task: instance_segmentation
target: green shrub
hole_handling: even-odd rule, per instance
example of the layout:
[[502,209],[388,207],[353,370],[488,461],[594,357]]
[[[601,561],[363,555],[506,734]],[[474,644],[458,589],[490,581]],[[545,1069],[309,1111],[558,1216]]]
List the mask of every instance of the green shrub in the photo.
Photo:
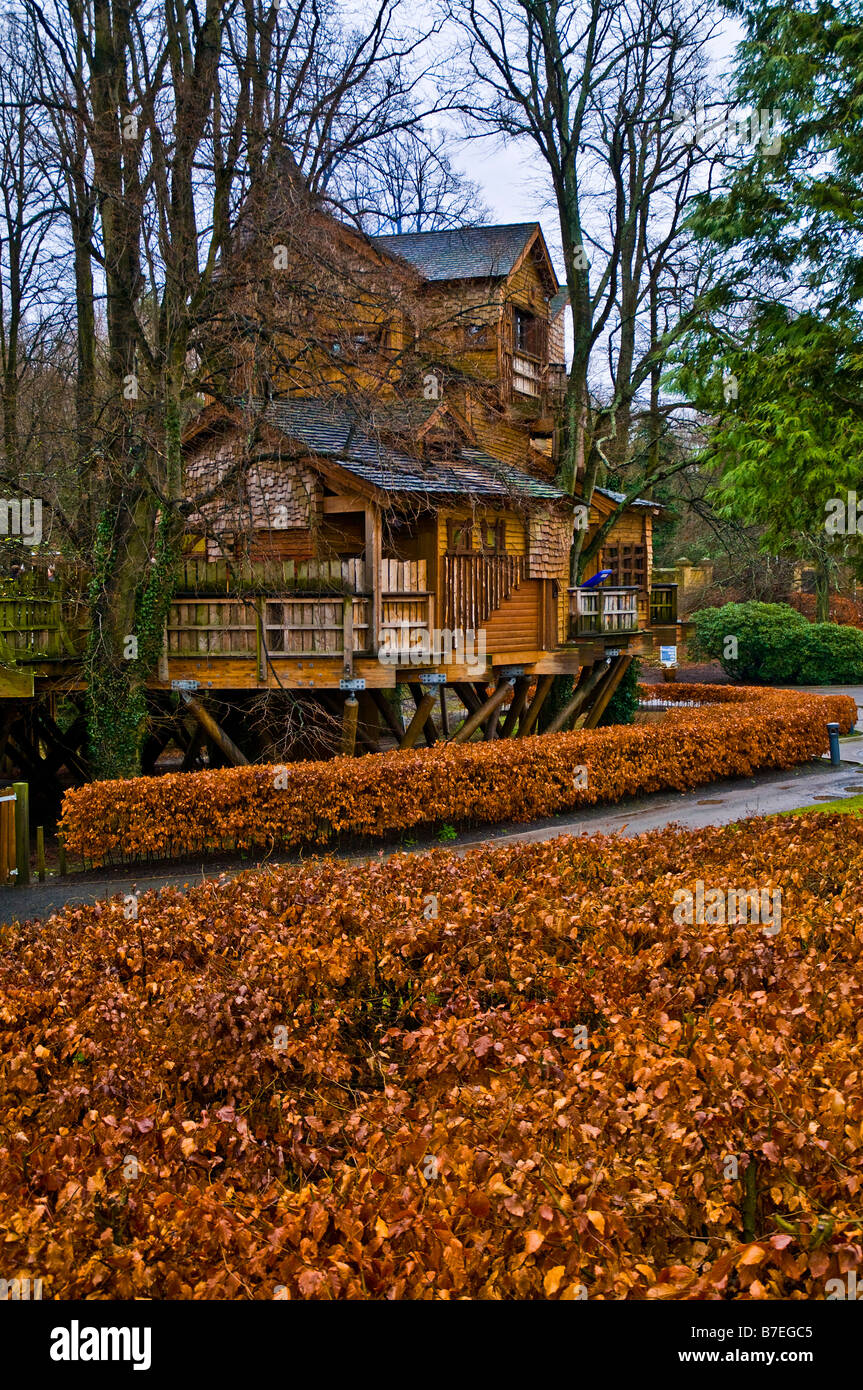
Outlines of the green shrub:
[[798,684],[855,684],[863,681],[863,631],[855,627],[829,623],[812,623],[804,636],[799,655]]
[[[863,681],[863,633],[858,629],[830,623],[814,625],[789,605],[751,602],[725,604],[722,608],[703,609],[693,615],[695,630],[689,654],[696,659],[719,659],[726,673],[737,681],[771,684],[845,684]],[[730,641],[736,639],[736,649]]]
[[640,678],[640,662],[634,657],[621,680],[599,722],[599,727],[610,725],[629,725],[633,723],[638,706],[638,686]]

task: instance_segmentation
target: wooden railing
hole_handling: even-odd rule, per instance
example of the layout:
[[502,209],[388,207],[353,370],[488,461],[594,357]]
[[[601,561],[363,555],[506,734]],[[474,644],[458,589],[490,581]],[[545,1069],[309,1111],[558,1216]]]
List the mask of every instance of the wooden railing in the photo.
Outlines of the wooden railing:
[[639,590],[634,587],[623,587],[609,588],[604,586],[595,588],[574,587],[569,589],[570,638],[596,634],[627,632],[638,630],[638,614],[637,603]]
[[452,630],[478,631],[490,616],[522,581],[525,576],[525,556],[504,554],[486,555],[475,553],[463,555],[446,555],[443,561],[443,598],[442,627]]
[[0,598],[0,662],[12,663],[29,660],[38,661],[56,660],[80,656],[84,650],[88,621],[86,606],[56,597],[4,597]]
[[[364,653],[370,650],[372,596],[365,590],[365,561],[361,556],[330,561],[286,562],[234,572],[227,564],[185,561],[166,627],[166,656],[209,658],[255,656],[263,675],[267,657]],[[35,594],[30,579],[18,588],[18,581],[0,581],[0,664],[22,661],[44,661],[82,656],[89,619],[86,602],[61,598],[59,583]],[[381,601],[379,646],[386,632],[396,631],[408,652],[423,629],[430,630],[434,619],[434,596],[427,588],[427,561],[382,560],[380,572]],[[248,590],[242,587],[244,577],[256,580]]]
[[261,642],[272,656],[335,655],[344,654],[346,626],[352,635],[350,650],[360,652],[367,650],[370,600],[363,596],[349,596],[345,599],[328,595],[311,595],[302,597],[284,596],[255,600],[184,598],[172,604],[167,627],[167,654],[181,656],[233,657],[255,654],[259,661],[264,657]]
[[677,624],[677,596],[678,586],[675,582],[652,585],[650,596],[650,626],[665,626]]

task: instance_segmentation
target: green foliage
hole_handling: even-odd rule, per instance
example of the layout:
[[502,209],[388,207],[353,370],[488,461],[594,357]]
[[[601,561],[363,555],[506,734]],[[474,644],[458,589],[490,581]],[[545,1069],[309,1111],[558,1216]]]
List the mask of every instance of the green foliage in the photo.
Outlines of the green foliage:
[[546,731],[556,716],[571,699],[574,688],[574,677],[570,675],[557,675],[553,679],[550,689],[540,709],[537,719],[537,732],[541,733]]
[[[720,608],[703,609],[693,615],[695,633],[689,647],[694,659],[719,659],[727,674],[741,682],[758,681],[770,684],[851,684],[863,680],[863,631],[830,623],[812,624],[788,605],[747,602],[727,604]],[[736,650],[729,639],[736,640]]]
[[[695,324],[678,352],[673,378],[677,388],[715,421],[700,461],[717,465],[722,477],[713,499],[721,515],[763,529],[763,549],[800,555],[817,563],[824,598],[828,571],[844,547],[825,535],[825,502],[857,487],[863,435],[863,266],[859,232],[863,187],[863,134],[860,74],[863,63],[863,4],[856,0],[728,0],[727,9],[739,18],[745,34],[736,54],[736,99],[744,109],[776,110],[782,118],[779,148],[736,161],[728,180],[692,199],[689,222],[709,260],[714,299],[710,314]],[[736,377],[738,397],[724,400],[723,369]]]
[[863,680],[863,631],[857,628],[828,622],[810,625],[804,639],[800,657],[798,680],[800,684],[855,684]]
[[610,725],[628,725],[633,724],[638,707],[638,685],[640,677],[640,663],[636,657],[632,661],[614,693],[599,722],[599,727]]

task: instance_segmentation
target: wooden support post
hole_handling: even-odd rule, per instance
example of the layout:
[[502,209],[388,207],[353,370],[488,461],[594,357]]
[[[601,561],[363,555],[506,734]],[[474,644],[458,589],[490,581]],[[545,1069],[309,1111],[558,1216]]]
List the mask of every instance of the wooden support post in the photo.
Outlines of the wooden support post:
[[591,729],[596,727],[611,698],[632,661],[632,655],[621,655],[613,663],[605,680],[599,690],[592,706],[589,711],[582,727],[586,729]]
[[480,707],[481,703],[473,687],[469,684],[465,682],[454,682],[453,687],[462,702],[465,706],[468,713],[475,713]]
[[201,751],[204,740],[204,731],[202,726],[196,722],[193,732],[186,745],[181,766],[181,771],[191,771]]
[[15,861],[14,810],[14,801],[4,799],[10,793],[4,793],[4,798],[0,803],[0,884],[5,885]]
[[404,736],[404,727],[395,708],[391,702],[381,690],[375,688],[369,691],[373,702],[383,717],[387,725],[399,744]]
[[342,720],[341,753],[351,757],[355,755],[359,705],[355,696],[351,694],[345,699]]
[[526,737],[532,732],[541,708],[550,690],[554,678],[553,675],[547,675],[539,678],[534,698],[519,725],[518,738]]
[[404,735],[400,745],[401,750],[412,749],[417,741],[419,735],[431,713],[437,698],[434,693],[425,693]]
[[530,678],[524,676],[516,678],[512,701],[501,731],[500,737],[507,738],[512,736],[516,724],[524,708],[530,684]]
[[16,867],[17,852],[16,843],[17,839],[16,824],[16,810],[17,802],[6,803],[9,814],[7,825],[7,859],[9,871]]
[[505,701],[513,689],[514,681],[510,676],[502,679],[493,693],[481,706],[479,710],[469,716],[459,728],[447,741],[451,743],[461,743],[467,741],[480,725],[492,716]]
[[222,729],[217,722],[195,697],[184,693],[184,698],[189,711],[201,726],[209,739],[215,744],[233,766],[249,765],[249,761],[239,748]]
[[46,876],[44,833],[44,828],[40,825],[37,829],[37,873],[39,882],[45,882]]
[[362,726],[364,740],[373,751],[378,751],[380,746],[381,727],[378,707],[371,697],[371,691],[363,691],[358,698],[360,709],[360,722]]
[[[423,729],[426,745],[430,747],[437,741],[437,731],[434,724],[433,715],[429,713],[423,725]],[[410,690],[418,710],[424,698],[422,686],[411,684]]]
[[442,736],[446,739],[449,735],[449,720],[446,699],[446,685],[441,685],[439,689],[440,691],[440,708],[441,730]]
[[30,884],[29,802],[29,785],[25,782],[17,782],[12,786],[16,796],[15,809],[16,856],[17,873],[16,884]]
[[570,699],[550,723],[546,731],[550,733],[562,731],[570,720],[578,714],[608,670],[604,662],[598,662],[589,666],[582,667],[578,683]]
[[343,670],[344,678],[349,679],[353,677],[353,596],[349,594],[343,598]]

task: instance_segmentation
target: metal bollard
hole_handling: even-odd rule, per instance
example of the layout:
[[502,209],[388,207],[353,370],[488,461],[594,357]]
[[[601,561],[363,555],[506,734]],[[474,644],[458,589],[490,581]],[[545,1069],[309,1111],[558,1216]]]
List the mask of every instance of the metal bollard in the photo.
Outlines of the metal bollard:
[[835,722],[830,722],[827,725],[831,766],[836,768],[840,763],[839,724]]

